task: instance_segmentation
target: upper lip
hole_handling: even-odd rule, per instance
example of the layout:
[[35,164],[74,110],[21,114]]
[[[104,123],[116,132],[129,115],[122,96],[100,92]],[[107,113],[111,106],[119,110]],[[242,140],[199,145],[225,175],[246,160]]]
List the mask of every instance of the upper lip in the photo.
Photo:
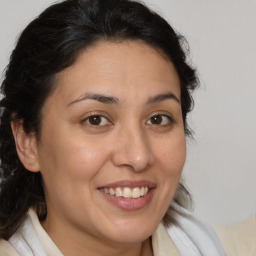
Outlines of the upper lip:
[[153,182],[152,182],[145,180],[137,180],[139,181],[131,180],[120,180],[122,181],[118,181],[100,186],[100,188],[107,188],[124,187],[134,188],[137,187],[145,187],[152,188],[156,187],[156,184]]

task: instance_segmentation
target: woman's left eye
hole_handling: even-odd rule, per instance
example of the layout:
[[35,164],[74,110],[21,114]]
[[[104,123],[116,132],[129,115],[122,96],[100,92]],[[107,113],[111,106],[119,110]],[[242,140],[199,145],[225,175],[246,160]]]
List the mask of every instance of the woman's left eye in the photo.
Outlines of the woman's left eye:
[[172,123],[173,122],[171,117],[166,115],[160,114],[156,115],[154,115],[150,117],[150,118],[147,122],[147,124],[160,125],[164,126]]
[[101,115],[92,115],[83,120],[83,122],[89,125],[96,126],[101,126],[108,125],[110,122],[107,118]]

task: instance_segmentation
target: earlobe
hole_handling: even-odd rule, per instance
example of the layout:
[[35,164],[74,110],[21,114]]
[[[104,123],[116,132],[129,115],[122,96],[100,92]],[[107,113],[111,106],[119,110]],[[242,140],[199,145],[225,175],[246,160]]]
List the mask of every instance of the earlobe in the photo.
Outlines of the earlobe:
[[26,169],[32,172],[38,172],[40,169],[38,160],[37,147],[37,143],[35,134],[27,134],[24,130],[23,126],[23,122],[19,120],[15,121],[12,121],[11,124],[12,131],[15,141],[17,154],[21,162]]

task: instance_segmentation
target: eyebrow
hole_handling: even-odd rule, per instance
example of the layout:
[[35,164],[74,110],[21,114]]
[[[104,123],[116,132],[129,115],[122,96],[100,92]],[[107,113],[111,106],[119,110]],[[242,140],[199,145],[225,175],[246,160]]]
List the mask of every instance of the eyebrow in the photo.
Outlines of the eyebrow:
[[119,100],[115,97],[105,95],[101,94],[93,93],[87,93],[83,95],[71,102],[67,105],[68,107],[73,104],[76,103],[86,100],[95,100],[105,104],[114,104],[119,105]]
[[168,99],[172,99],[176,101],[178,103],[180,103],[180,101],[173,93],[169,92],[170,93],[159,94],[149,98],[147,102],[147,104],[151,104],[156,103],[167,100]]
[[[120,105],[120,101],[116,97],[104,95],[105,94],[90,93],[86,93],[68,104],[67,107],[68,107],[73,104],[86,100],[93,100],[98,101],[105,104],[111,104]],[[178,103],[180,103],[180,101],[173,93],[169,92],[169,93],[160,94],[153,96],[148,99],[146,103],[147,105],[156,103],[167,100],[168,99],[172,99],[176,101]]]

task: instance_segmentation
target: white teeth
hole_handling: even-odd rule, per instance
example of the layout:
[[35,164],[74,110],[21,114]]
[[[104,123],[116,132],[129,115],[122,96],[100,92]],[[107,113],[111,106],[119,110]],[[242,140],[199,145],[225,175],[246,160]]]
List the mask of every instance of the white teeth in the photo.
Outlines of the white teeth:
[[115,195],[115,192],[113,188],[110,188],[109,191],[110,196],[111,195]]
[[131,198],[132,196],[132,192],[130,188],[125,187],[123,190],[123,197],[126,198]]
[[145,194],[145,190],[143,186],[140,191],[140,196],[144,196]]
[[123,196],[123,193],[120,187],[117,187],[116,190],[115,194],[118,198],[119,197]]
[[140,188],[133,188],[132,193],[132,198],[139,198],[140,196]]
[[118,188],[102,188],[101,191],[107,194],[114,195],[118,197],[131,198],[138,198],[144,196],[148,193],[149,189],[148,187],[138,187],[132,188],[132,189],[128,187],[124,187],[123,189],[120,187],[116,187]]

